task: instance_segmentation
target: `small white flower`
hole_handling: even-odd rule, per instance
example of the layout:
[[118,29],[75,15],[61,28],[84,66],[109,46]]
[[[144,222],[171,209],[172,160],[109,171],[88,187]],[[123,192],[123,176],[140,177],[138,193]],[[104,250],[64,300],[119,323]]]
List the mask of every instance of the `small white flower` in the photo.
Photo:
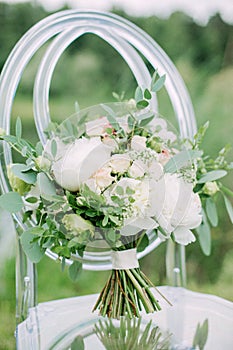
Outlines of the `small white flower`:
[[125,173],[128,169],[130,165],[131,160],[128,154],[116,154],[112,156],[110,162],[109,161],[109,165],[111,168],[113,173],[117,173],[121,174]]
[[132,137],[131,144],[131,149],[136,151],[140,151],[145,149],[146,147],[146,141],[147,141],[146,137],[137,135],[135,135]]

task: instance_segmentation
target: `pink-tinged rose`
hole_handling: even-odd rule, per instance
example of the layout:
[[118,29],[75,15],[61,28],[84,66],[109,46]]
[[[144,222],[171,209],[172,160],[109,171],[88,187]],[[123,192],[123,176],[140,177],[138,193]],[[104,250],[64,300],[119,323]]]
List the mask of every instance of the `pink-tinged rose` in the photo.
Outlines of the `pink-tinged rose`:
[[158,162],[164,166],[170,159],[171,157],[171,155],[169,151],[170,150],[164,149],[161,151],[162,152],[158,154]]
[[146,137],[137,135],[135,135],[132,137],[131,144],[131,149],[136,151],[140,151],[145,149],[146,147],[146,141],[147,141]]
[[131,160],[128,154],[116,154],[112,156],[110,162],[109,161],[109,165],[111,168],[113,173],[117,173],[121,174],[125,173],[128,169],[130,165],[131,161]]
[[106,129],[111,128],[114,132],[114,129],[107,119],[107,117],[101,117],[101,118],[91,121],[90,121],[85,124],[86,126],[86,134],[91,137],[94,136],[102,136],[106,134]]

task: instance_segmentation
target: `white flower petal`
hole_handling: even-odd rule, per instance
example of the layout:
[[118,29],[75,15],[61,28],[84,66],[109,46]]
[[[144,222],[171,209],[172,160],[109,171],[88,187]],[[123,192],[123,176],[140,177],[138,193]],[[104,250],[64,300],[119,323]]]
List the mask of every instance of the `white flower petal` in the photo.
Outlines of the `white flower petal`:
[[185,245],[189,244],[190,243],[195,241],[196,239],[193,233],[186,227],[178,227],[174,230],[173,234],[174,232],[175,241],[180,244]]

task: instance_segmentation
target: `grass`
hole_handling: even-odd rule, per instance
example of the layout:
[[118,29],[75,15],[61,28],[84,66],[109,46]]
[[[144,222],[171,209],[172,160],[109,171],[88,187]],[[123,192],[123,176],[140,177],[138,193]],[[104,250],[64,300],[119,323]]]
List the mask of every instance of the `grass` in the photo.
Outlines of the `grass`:
[[[228,141],[232,140],[232,125],[231,112],[233,108],[233,100],[231,95],[233,79],[233,73],[230,69],[222,71],[208,80],[192,67],[179,61],[178,66],[188,86],[194,103],[197,119],[199,125],[208,119],[212,122],[204,144],[205,148],[212,153],[219,149]],[[232,275],[233,252],[232,227],[226,215],[221,214],[219,230],[214,230],[212,234],[213,244],[212,256],[208,257],[203,256],[197,244],[190,246],[187,250],[188,288],[197,291],[218,295],[229,300],[233,300],[232,293],[233,280]],[[78,283],[72,283],[67,276],[67,272],[61,273],[60,268],[56,263],[44,258],[38,266],[39,276],[39,302],[56,299],[99,292],[107,276],[107,272],[98,272],[84,271]],[[15,295],[14,272],[14,259],[10,259],[0,266],[0,350],[10,350],[15,348],[14,332],[15,328]],[[165,248],[163,244],[148,256],[142,259],[141,266],[156,285],[165,284],[165,269],[164,258]],[[23,124],[29,126],[24,129],[24,136],[35,140],[35,129],[32,122],[32,106],[28,99],[18,95],[13,110],[14,118],[18,115],[23,116]],[[51,114],[58,119],[73,114],[75,98],[69,97],[64,97],[59,99],[51,101]],[[232,185],[232,177],[228,177],[228,183]]]

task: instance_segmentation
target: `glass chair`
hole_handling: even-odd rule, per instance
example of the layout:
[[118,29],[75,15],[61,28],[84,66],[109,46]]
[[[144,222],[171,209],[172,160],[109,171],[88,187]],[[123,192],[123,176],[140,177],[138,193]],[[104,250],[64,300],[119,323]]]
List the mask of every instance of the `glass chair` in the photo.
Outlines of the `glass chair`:
[[[47,127],[50,120],[49,103],[49,93],[52,76],[58,60],[67,47],[75,40],[87,33],[93,34],[103,39],[115,49],[123,58],[131,70],[139,86],[146,87],[150,85],[151,76],[146,64],[147,61],[161,75],[166,74],[165,87],[175,114],[179,127],[179,131],[182,136],[192,137],[196,130],[196,124],[192,104],[183,80],[172,62],[159,45],[148,35],[138,27],[126,20],[114,14],[91,11],[68,10],[56,13],[44,19],[31,28],[21,39],[10,54],[2,72],[0,82],[0,127],[9,132],[14,98],[23,73],[30,60],[46,42],[48,45],[37,71],[34,87],[33,104],[35,124],[40,141],[44,144],[46,140],[43,130]],[[17,241],[16,284],[17,308],[17,317],[18,323],[27,316],[28,309],[35,306],[37,302],[36,283],[36,267],[24,254],[19,239],[21,232],[27,228],[23,222],[21,214],[14,214],[14,219],[18,234]],[[179,278],[181,286],[185,284],[185,253],[183,247],[169,246],[167,256],[167,275],[174,286]],[[102,253],[88,252],[83,256],[84,269],[102,270],[111,268],[110,252]],[[1,160],[0,181],[2,193],[10,190],[5,170],[7,164],[11,163],[12,155],[9,145],[3,144],[3,156]],[[149,235],[149,245],[143,252],[138,255],[139,258],[156,248],[161,242]],[[151,107],[158,110],[159,106],[155,95]],[[58,257],[50,251],[46,254],[54,260]],[[67,260],[68,265],[72,262]]]

